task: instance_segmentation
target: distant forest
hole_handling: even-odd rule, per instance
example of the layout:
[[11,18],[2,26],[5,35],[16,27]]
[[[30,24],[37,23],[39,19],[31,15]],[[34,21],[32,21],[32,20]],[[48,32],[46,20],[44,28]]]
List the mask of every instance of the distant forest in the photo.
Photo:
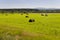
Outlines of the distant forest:
[[60,13],[60,9],[0,9],[0,13]]

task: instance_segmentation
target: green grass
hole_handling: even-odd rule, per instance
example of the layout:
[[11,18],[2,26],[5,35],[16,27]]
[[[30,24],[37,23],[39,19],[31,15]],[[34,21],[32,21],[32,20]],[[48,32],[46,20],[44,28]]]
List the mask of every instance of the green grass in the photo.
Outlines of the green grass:
[[[33,14],[35,13],[29,13],[28,17],[29,15],[29,18],[24,17],[26,16],[26,14],[20,15],[22,14],[16,14],[18,13],[15,14],[8,14],[6,17],[6,14],[0,14],[0,40],[17,40],[15,39],[20,40],[60,40],[60,14],[58,13],[49,13],[48,16],[41,16],[41,14],[37,13]],[[30,24],[29,19],[30,19],[34,19],[36,21],[31,23]],[[16,38],[16,36],[17,36],[17,37]]]

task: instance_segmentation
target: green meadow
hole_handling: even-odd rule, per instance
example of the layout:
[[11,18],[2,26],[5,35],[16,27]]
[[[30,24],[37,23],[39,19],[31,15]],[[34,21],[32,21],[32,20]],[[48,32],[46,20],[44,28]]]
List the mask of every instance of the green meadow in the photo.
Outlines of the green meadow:
[[[26,14],[22,14],[22,16],[20,12],[20,14],[14,13],[16,14],[8,14],[10,13],[6,14],[7,13],[3,14],[0,14],[0,40],[60,40],[60,14],[58,13],[48,13],[47,12],[48,16],[45,16],[45,12],[44,14],[43,12],[44,16],[41,15],[41,13],[29,13],[28,15]],[[34,22],[29,22],[29,19],[33,19],[36,21]],[[26,17],[27,16],[29,17]]]

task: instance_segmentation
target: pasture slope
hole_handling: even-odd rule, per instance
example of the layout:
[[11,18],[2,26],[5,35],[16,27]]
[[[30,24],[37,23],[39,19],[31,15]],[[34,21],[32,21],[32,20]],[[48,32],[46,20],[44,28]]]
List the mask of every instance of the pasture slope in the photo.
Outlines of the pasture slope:
[[[41,14],[37,13],[33,14],[35,13],[29,13],[28,15],[24,14],[23,15],[15,13],[16,14],[6,14],[8,15],[4,14],[0,14],[0,40],[60,40],[60,14],[58,13],[49,13],[48,16],[41,16]],[[36,21],[34,22],[29,22],[29,19],[33,19]],[[26,16],[30,16],[28,18],[24,17]]]

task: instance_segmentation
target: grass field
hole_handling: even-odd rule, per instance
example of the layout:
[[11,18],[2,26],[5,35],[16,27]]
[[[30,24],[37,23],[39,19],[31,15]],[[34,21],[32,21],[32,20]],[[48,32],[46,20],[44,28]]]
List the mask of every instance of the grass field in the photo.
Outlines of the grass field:
[[[60,14],[58,13],[49,13],[48,16],[41,16],[41,14],[37,13],[33,14],[35,13],[30,13],[28,14],[29,18],[24,17],[28,15],[24,14],[22,15],[20,14],[16,14],[18,13],[14,14],[6,14],[8,15],[4,14],[0,14],[0,40],[60,40]],[[36,21],[34,22],[29,22],[29,19],[33,19]]]

